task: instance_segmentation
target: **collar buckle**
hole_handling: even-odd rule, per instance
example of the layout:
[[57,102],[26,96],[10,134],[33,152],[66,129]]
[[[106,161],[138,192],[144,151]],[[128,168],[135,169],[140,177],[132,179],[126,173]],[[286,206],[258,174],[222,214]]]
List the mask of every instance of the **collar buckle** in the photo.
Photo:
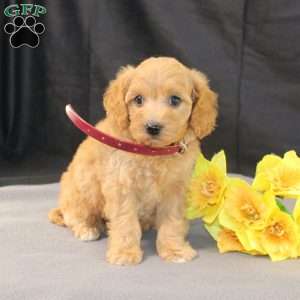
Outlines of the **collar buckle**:
[[181,141],[179,144],[180,148],[178,152],[180,154],[184,154],[186,151],[188,146],[187,145],[185,142]]

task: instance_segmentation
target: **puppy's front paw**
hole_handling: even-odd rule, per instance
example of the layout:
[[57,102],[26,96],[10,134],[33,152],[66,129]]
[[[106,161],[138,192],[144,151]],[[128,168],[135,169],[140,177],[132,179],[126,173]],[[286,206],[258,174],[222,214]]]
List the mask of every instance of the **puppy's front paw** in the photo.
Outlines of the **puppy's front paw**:
[[143,255],[143,254],[142,250],[138,247],[134,247],[130,248],[126,248],[117,250],[113,249],[108,250],[106,256],[107,261],[112,264],[121,265],[134,265],[140,263],[142,259]]
[[167,262],[182,263],[192,260],[193,258],[197,256],[197,252],[187,243],[182,246],[168,247],[162,247],[158,250],[159,256]]
[[85,225],[79,224],[75,226],[72,229],[74,233],[75,237],[83,241],[91,241],[99,239],[100,235],[100,231],[98,228],[94,227],[88,227]]

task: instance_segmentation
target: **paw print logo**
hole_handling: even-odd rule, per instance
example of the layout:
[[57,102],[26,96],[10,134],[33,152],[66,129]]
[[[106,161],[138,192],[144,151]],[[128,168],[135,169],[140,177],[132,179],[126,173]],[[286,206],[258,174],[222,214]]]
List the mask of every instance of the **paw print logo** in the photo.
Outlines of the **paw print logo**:
[[30,15],[25,18],[21,16],[16,16],[11,23],[7,23],[4,28],[5,32],[10,35],[10,43],[13,48],[18,48],[25,45],[31,48],[35,48],[39,45],[40,39],[39,35],[41,35],[45,30],[45,26],[41,23],[36,21],[36,19]]

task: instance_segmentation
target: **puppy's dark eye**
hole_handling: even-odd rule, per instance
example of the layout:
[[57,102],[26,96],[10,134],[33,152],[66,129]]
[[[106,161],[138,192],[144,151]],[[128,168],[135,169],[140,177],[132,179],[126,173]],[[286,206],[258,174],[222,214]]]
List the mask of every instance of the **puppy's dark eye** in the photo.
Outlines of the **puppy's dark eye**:
[[134,102],[135,102],[137,106],[142,106],[144,102],[144,98],[140,95],[139,95],[134,98]]
[[171,97],[170,95],[169,102],[170,105],[175,107],[179,105],[181,102],[182,101],[180,97],[173,95]]

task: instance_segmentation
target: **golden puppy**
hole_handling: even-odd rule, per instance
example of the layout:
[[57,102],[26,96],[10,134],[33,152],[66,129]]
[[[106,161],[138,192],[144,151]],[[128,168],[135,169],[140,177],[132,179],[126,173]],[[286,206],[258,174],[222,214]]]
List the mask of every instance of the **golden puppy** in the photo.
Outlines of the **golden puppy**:
[[61,189],[59,197],[59,208],[51,210],[48,218],[54,223],[68,226],[77,238],[86,241],[98,239],[106,223],[109,239],[106,259],[112,264],[138,264],[142,259],[141,238],[142,230],[152,227],[157,229],[156,247],[159,255],[165,260],[175,262],[185,262],[195,257],[196,252],[185,239],[188,227],[184,215],[186,187],[191,177],[194,164],[200,150],[198,141],[211,133],[214,128],[217,114],[217,95],[209,88],[207,79],[202,73],[186,67],[173,58],[160,57],[146,59],[136,67],[128,66],[121,69],[114,80],[110,83],[104,96],[104,106],[107,113],[107,117],[96,125],[98,129],[119,139],[160,148],[175,143],[184,142],[188,147],[183,154],[160,156],[149,156],[125,152],[103,144],[89,137],[80,145],[71,163],[61,179]]

